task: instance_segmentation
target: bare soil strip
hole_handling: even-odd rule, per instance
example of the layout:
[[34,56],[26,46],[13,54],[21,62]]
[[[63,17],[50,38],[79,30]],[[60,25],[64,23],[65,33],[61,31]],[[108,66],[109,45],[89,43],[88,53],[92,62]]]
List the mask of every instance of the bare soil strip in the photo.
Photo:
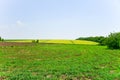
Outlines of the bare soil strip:
[[33,43],[23,42],[0,42],[0,46],[22,46],[33,45]]

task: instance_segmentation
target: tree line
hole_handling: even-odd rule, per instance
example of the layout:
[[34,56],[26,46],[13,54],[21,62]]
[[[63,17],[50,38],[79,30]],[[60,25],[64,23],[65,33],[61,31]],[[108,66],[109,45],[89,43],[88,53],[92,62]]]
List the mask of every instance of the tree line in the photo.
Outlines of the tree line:
[[96,36],[94,37],[80,37],[76,40],[85,40],[92,41],[100,43],[100,45],[105,45],[105,43],[106,37],[102,36]]
[[113,32],[115,33],[111,33],[106,37],[102,36],[88,37],[80,37],[76,39],[79,40],[85,40],[97,42],[101,45],[105,45],[109,47],[107,48],[114,49],[120,49],[120,32]]

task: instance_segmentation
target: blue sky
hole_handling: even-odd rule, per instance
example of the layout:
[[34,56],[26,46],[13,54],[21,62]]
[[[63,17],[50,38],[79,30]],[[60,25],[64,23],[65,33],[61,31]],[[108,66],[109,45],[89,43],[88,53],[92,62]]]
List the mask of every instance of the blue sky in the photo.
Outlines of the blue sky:
[[105,36],[109,34],[111,32],[116,32],[120,31],[120,1],[118,0],[0,0],[0,36],[7,39],[75,39],[79,37],[92,36],[98,36],[102,35]]

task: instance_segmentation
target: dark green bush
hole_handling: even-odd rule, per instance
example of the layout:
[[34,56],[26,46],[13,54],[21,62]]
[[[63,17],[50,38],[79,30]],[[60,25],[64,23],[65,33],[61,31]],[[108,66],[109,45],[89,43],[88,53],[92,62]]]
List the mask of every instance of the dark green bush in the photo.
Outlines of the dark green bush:
[[120,32],[116,32],[118,33],[112,33],[107,37],[106,44],[107,44],[108,48],[113,49],[120,49]]
[[39,43],[39,40],[36,40],[36,43]]
[[0,41],[4,41],[4,39],[0,37]]
[[32,43],[39,43],[39,40],[32,40]]
[[35,43],[37,41],[33,40],[32,39],[32,43]]

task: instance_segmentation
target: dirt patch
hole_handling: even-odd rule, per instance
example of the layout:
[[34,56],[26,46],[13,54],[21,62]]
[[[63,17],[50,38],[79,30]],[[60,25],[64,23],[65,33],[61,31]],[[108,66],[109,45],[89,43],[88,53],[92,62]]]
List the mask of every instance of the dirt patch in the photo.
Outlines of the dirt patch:
[[4,80],[8,77],[0,77],[0,80]]
[[66,75],[62,75],[58,78],[61,80],[92,80],[92,79],[84,76],[78,77],[80,76],[74,76]]
[[0,42],[0,46],[12,46],[10,47],[18,46],[22,46],[33,45],[33,43],[21,42]]
[[67,79],[67,75],[61,75],[60,78],[60,80],[66,80]]

